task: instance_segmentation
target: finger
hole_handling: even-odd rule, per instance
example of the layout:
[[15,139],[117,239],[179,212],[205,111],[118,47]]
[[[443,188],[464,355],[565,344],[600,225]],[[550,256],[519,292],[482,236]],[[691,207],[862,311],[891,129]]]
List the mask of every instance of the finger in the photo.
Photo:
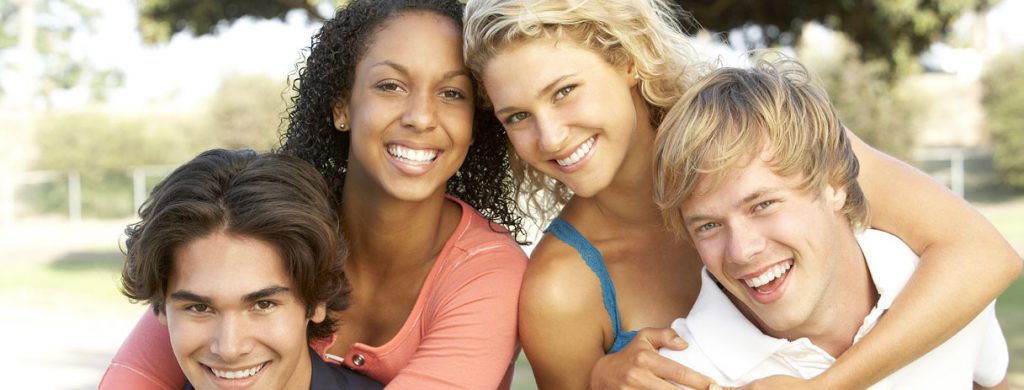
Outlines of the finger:
[[696,389],[707,389],[716,384],[715,381],[708,377],[700,373],[663,356],[659,355],[650,362],[651,372],[657,376],[676,383]]
[[674,350],[680,350],[685,349],[688,345],[672,328],[644,328],[638,334],[638,338],[645,340],[656,349],[664,347]]

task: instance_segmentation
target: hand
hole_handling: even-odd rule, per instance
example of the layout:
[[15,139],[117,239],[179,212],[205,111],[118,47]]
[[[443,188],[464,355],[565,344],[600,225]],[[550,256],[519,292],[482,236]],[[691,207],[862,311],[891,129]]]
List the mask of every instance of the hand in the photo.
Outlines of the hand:
[[812,382],[814,380],[807,380],[785,375],[776,375],[759,379],[739,388],[741,390],[758,390],[781,389],[817,389],[826,388]]
[[595,390],[614,389],[677,389],[673,382],[696,389],[708,389],[714,382],[709,378],[659,354],[659,348],[663,347],[675,350],[681,350],[687,348],[687,343],[670,328],[646,328],[639,331],[636,337],[623,349],[617,353],[606,355],[597,361],[591,372],[590,388]]

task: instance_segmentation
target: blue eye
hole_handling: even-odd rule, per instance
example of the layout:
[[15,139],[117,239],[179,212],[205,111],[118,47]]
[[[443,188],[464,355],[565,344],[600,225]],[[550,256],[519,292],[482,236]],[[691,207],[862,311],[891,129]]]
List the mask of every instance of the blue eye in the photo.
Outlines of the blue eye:
[[766,209],[772,205],[777,202],[774,200],[767,200],[759,203],[754,206],[754,211],[762,210]]
[[560,100],[564,98],[578,86],[574,84],[573,84],[562,88],[555,92],[554,96],[555,100]]
[[505,125],[513,125],[529,117],[529,114],[525,112],[519,112],[509,115],[505,120]]
[[703,232],[707,232],[721,225],[719,224],[714,222],[710,222],[701,225],[696,228],[697,232],[699,233]]

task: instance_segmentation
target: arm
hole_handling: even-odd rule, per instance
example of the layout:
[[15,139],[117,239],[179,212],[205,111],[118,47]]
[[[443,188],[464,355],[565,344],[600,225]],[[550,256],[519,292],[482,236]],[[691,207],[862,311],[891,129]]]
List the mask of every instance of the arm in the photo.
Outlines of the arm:
[[151,311],[147,311],[140,320],[111,361],[98,386],[99,390],[110,389],[174,390],[183,388],[186,379],[175,358],[170,342],[167,327],[161,324]]
[[493,389],[499,387],[509,370],[517,351],[516,315],[518,299],[523,273],[526,267],[526,257],[520,249],[509,241],[508,245],[474,255],[460,263],[453,262],[453,267],[444,277],[443,283],[428,300],[422,326],[423,338],[410,360],[387,385],[387,389],[421,389],[428,388]]
[[827,388],[864,388],[880,380],[944,342],[965,326],[1007,287],[1021,272],[1021,259],[995,228],[967,203],[919,171],[870,147],[847,130],[861,165],[860,184],[870,204],[872,227],[897,235],[920,255],[920,263],[909,283],[874,329],[839,358],[834,366],[815,379]]
[[980,384],[974,383],[973,389],[977,390],[1008,390],[1008,378],[1004,378],[1000,383],[995,385],[991,387],[987,387],[979,385]]
[[604,355],[605,327],[610,326],[608,315],[604,310],[600,287],[597,279],[575,252],[565,246],[566,253],[554,253],[553,246],[543,240],[534,251],[524,281],[519,306],[519,331],[524,350],[530,362],[539,389],[586,389],[591,371],[597,361]]

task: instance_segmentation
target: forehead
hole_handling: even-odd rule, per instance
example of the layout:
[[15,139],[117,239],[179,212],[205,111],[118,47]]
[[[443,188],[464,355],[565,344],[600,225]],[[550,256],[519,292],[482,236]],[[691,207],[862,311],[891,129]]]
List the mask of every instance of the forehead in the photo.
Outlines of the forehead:
[[191,241],[179,247],[174,253],[174,264],[168,285],[169,292],[184,289],[203,295],[227,299],[241,296],[273,285],[292,288],[292,280],[277,249],[267,242],[253,238],[231,235],[220,231]]
[[[581,73],[594,70],[601,66],[610,66],[602,56],[590,49],[583,47],[570,38],[539,37],[526,39],[508,44],[501,49],[489,60],[485,63],[481,72],[481,77],[489,93],[493,90],[501,96],[511,88],[521,89],[525,91],[532,91],[529,96],[553,80],[565,75]],[[509,93],[510,95],[518,97],[519,93]]]
[[743,199],[756,193],[768,191],[796,190],[800,187],[798,178],[781,176],[770,166],[772,155],[768,153],[760,153],[757,157],[751,156],[741,159],[730,167],[719,171],[700,174],[697,178],[694,190],[682,206],[684,209],[705,207],[712,203],[727,206],[740,205]]
[[453,53],[456,57],[457,66],[462,68],[461,49],[461,31],[457,25],[447,17],[428,11],[406,11],[390,17],[379,26],[367,42],[368,46],[363,61],[378,62],[382,57],[415,58],[424,64],[441,61],[451,61]]

